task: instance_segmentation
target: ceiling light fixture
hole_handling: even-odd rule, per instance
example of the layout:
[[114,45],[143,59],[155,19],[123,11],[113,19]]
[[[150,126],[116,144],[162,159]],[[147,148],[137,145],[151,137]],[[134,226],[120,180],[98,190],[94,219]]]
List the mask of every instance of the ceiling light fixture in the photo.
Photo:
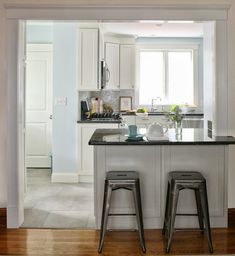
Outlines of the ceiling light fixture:
[[194,23],[194,21],[180,20],[169,20],[171,21],[167,21],[167,23],[178,24],[189,24]]
[[139,20],[139,23],[148,23],[161,24],[165,23],[165,21],[163,20]]

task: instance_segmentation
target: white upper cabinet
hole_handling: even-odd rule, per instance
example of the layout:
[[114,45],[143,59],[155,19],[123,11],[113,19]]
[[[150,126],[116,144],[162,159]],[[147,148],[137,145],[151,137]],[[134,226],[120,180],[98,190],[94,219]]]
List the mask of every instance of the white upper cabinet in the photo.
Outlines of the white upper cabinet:
[[78,67],[78,84],[79,82],[78,89],[81,90],[97,90],[98,88],[98,45],[98,36],[99,32],[98,29],[88,28],[82,28],[80,29],[79,30],[79,36]]
[[110,76],[105,89],[109,89],[116,90],[120,88],[119,77],[120,72],[119,71],[119,44],[117,43],[112,43],[106,42],[105,45],[105,59],[107,66],[108,69],[110,73],[109,76]]
[[135,86],[135,45],[121,44],[120,47],[120,89],[133,89]]

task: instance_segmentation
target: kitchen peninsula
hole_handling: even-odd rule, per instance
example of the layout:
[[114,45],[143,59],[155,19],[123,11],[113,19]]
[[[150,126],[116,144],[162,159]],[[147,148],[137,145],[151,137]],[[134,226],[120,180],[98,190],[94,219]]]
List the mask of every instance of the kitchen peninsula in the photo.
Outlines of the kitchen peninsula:
[[[89,144],[94,146],[94,175],[95,215],[97,228],[100,227],[101,214],[105,174],[107,171],[124,170],[135,170],[139,172],[141,185],[143,215],[145,228],[162,228],[165,205],[167,177],[168,173],[173,170],[196,171],[200,171],[205,177],[207,181],[207,185],[211,225],[213,227],[227,227],[227,222],[228,166],[228,152],[230,144],[235,144],[235,138],[229,136],[209,137],[205,134],[203,129],[184,129],[181,137],[176,137],[174,133],[174,129],[169,129],[169,140],[149,141],[144,136],[142,141],[127,141],[127,135],[128,131],[125,129],[97,129],[91,138]],[[122,213],[133,212],[134,208],[132,200],[132,194],[128,191],[121,191],[114,192],[111,207],[111,212]],[[178,213],[195,213],[196,209],[193,191],[187,190],[181,191],[178,206]],[[109,228],[135,228],[135,218],[131,217],[110,217],[109,224]],[[198,227],[198,222],[196,217],[188,216],[177,216],[176,221],[176,227]]]

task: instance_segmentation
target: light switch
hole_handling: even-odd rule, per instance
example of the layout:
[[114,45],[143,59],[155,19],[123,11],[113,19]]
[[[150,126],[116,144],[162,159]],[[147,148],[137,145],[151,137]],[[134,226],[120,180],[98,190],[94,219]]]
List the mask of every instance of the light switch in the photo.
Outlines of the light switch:
[[55,105],[57,105],[66,106],[67,104],[67,97],[63,96],[59,96],[55,97]]

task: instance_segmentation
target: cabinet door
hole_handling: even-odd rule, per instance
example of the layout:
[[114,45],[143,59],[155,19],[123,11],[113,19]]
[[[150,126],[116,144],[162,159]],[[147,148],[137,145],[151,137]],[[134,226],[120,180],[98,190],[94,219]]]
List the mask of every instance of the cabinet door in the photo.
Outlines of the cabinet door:
[[105,43],[105,57],[106,63],[110,73],[110,77],[109,81],[108,81],[105,89],[119,89],[120,85],[119,84],[119,44],[117,43]]
[[88,143],[90,139],[96,128],[95,127],[82,127],[81,130],[81,142],[82,146],[81,157],[81,167],[82,171],[87,173],[93,175],[93,146],[89,146]]
[[166,119],[164,115],[158,115],[154,116],[154,115],[152,116],[148,116],[144,117],[140,116],[136,116],[136,125],[140,128],[146,128],[151,124],[155,122],[157,122],[161,124],[166,124]]
[[163,115],[152,115],[154,116],[150,116],[150,121],[151,123],[156,122],[160,123],[161,124],[166,124],[167,120],[167,118]]
[[150,123],[151,125],[151,121],[152,121],[150,116],[143,117],[141,116],[136,116],[136,124],[138,127],[139,128],[147,128]]
[[122,118],[125,124],[126,123],[128,125],[135,125],[136,124],[135,117],[136,116],[124,116],[126,115],[122,116]]
[[79,54],[78,52],[79,66],[78,78],[79,84],[79,90],[89,90],[93,89],[97,90],[98,88],[98,29],[79,29]]
[[133,45],[120,45],[120,89],[133,89],[135,86],[135,46]]
[[78,127],[78,159],[79,165],[78,163],[79,169],[79,182],[93,182],[94,162],[94,147],[88,144],[89,141],[92,135],[96,129],[110,128],[110,129],[114,128],[118,128],[118,124],[111,124],[99,123],[87,124],[83,123],[85,124],[79,124]]

